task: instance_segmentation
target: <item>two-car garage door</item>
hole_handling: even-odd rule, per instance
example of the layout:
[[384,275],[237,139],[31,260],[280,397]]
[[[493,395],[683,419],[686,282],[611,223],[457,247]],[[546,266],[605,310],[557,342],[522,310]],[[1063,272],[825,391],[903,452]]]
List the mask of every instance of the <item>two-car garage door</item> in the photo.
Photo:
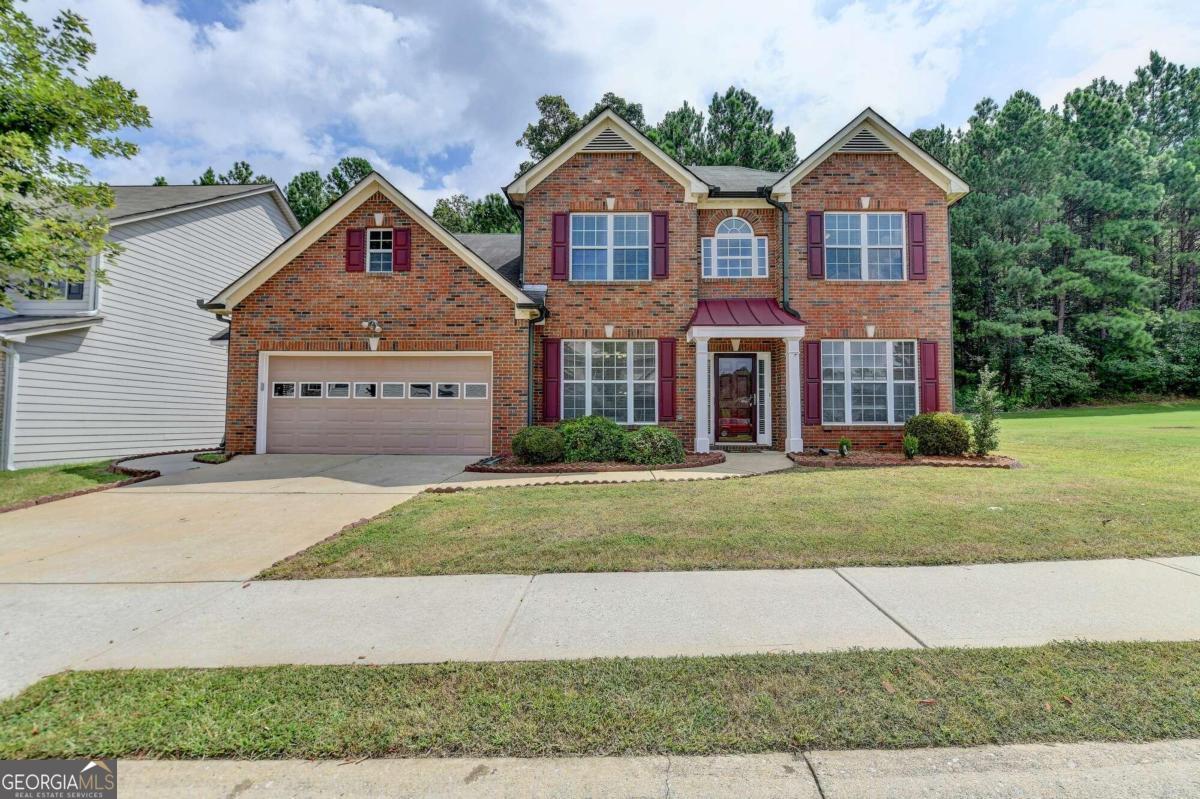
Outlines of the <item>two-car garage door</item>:
[[300,356],[272,355],[267,359],[265,433],[265,452],[276,453],[383,454],[489,454],[491,447],[491,358],[487,355],[409,353],[383,356]]

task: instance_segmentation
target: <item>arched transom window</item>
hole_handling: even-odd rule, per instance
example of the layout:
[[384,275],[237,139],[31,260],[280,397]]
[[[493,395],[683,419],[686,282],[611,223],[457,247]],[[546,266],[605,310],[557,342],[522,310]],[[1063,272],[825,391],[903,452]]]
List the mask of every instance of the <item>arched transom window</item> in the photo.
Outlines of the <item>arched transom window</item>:
[[746,220],[739,217],[728,217],[718,224],[713,236],[702,238],[702,266],[704,278],[767,277],[767,237],[755,236],[752,227]]

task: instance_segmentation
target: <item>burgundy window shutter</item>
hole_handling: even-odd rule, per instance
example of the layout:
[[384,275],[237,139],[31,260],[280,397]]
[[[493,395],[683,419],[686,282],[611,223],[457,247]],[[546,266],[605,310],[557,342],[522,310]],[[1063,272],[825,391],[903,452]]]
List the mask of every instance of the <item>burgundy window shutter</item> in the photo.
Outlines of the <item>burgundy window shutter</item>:
[[569,213],[554,213],[552,223],[552,268],[551,279],[556,280],[568,280],[568,250],[569,228]]
[[393,228],[393,271],[411,271],[411,228]]
[[543,421],[557,421],[560,417],[561,352],[561,340],[557,338],[544,338],[543,343]]
[[927,276],[926,253],[926,212],[909,212],[908,220],[909,280],[926,280]]
[[824,265],[823,234],[823,211],[808,211],[807,216],[807,245],[808,277],[812,279],[823,279],[825,275]]
[[652,212],[652,279],[666,279],[669,274],[668,256],[669,252],[668,212]]
[[658,411],[659,421],[674,421],[676,417],[676,338],[660,338],[658,342],[658,366],[659,382]]
[[348,228],[346,232],[345,271],[350,272],[362,272],[365,268],[365,229],[359,228]]
[[822,386],[821,341],[805,341],[804,346],[804,361],[803,372],[804,376],[803,403],[803,409],[804,423],[812,425],[820,424],[822,419]]
[[934,341],[920,341],[919,346],[920,374],[920,402],[919,413],[934,412],[939,410],[939,398],[940,390],[938,375],[939,371],[938,352],[938,343]]

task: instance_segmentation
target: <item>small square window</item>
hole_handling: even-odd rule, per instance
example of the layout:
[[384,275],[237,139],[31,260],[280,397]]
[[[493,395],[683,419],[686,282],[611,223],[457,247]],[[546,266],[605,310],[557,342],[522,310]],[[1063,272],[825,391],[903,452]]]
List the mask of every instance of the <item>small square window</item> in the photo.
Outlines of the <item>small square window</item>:
[[442,399],[455,399],[460,397],[460,384],[456,383],[437,383],[437,398]]
[[323,395],[323,384],[319,382],[304,382],[299,384],[299,393],[301,398],[321,398]]
[[368,272],[376,273],[391,272],[393,263],[392,253],[393,247],[393,229],[370,229],[368,233]]
[[354,385],[354,391],[353,396],[357,399],[365,399],[378,397],[378,384],[366,382],[356,382]]
[[488,396],[488,385],[485,383],[466,383],[464,386],[464,398],[469,399],[486,399]]
[[381,384],[381,396],[385,399],[400,399],[405,397],[405,384],[396,382],[386,382]]
[[432,398],[432,384],[427,382],[422,383],[409,383],[409,398],[414,399]]
[[277,382],[273,384],[272,396],[278,398],[294,398],[296,395],[296,383],[289,382],[285,383]]
[[350,382],[330,382],[326,384],[326,398],[348,398],[350,395]]

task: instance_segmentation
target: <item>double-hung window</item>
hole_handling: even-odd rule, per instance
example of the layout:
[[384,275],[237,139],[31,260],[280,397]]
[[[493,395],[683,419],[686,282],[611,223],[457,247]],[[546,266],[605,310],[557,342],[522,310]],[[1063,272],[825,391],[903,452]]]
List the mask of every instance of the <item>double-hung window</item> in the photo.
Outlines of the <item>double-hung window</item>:
[[826,280],[846,280],[899,281],[905,278],[904,213],[825,213],[824,226]]
[[702,275],[707,278],[767,277],[767,238],[763,236],[754,236],[752,227],[747,221],[738,217],[728,217],[717,226],[714,236],[703,238],[701,243]]
[[393,229],[388,228],[384,229],[368,229],[367,271],[374,273],[384,273],[393,271]]
[[917,364],[916,341],[826,340],[821,342],[822,390],[822,421],[826,424],[902,424],[917,412]]
[[577,281],[634,281],[650,279],[650,215],[645,213],[582,213],[570,215],[570,279]]
[[595,414],[621,424],[653,424],[657,418],[657,341],[585,340],[567,340],[562,342],[562,415],[565,420]]

